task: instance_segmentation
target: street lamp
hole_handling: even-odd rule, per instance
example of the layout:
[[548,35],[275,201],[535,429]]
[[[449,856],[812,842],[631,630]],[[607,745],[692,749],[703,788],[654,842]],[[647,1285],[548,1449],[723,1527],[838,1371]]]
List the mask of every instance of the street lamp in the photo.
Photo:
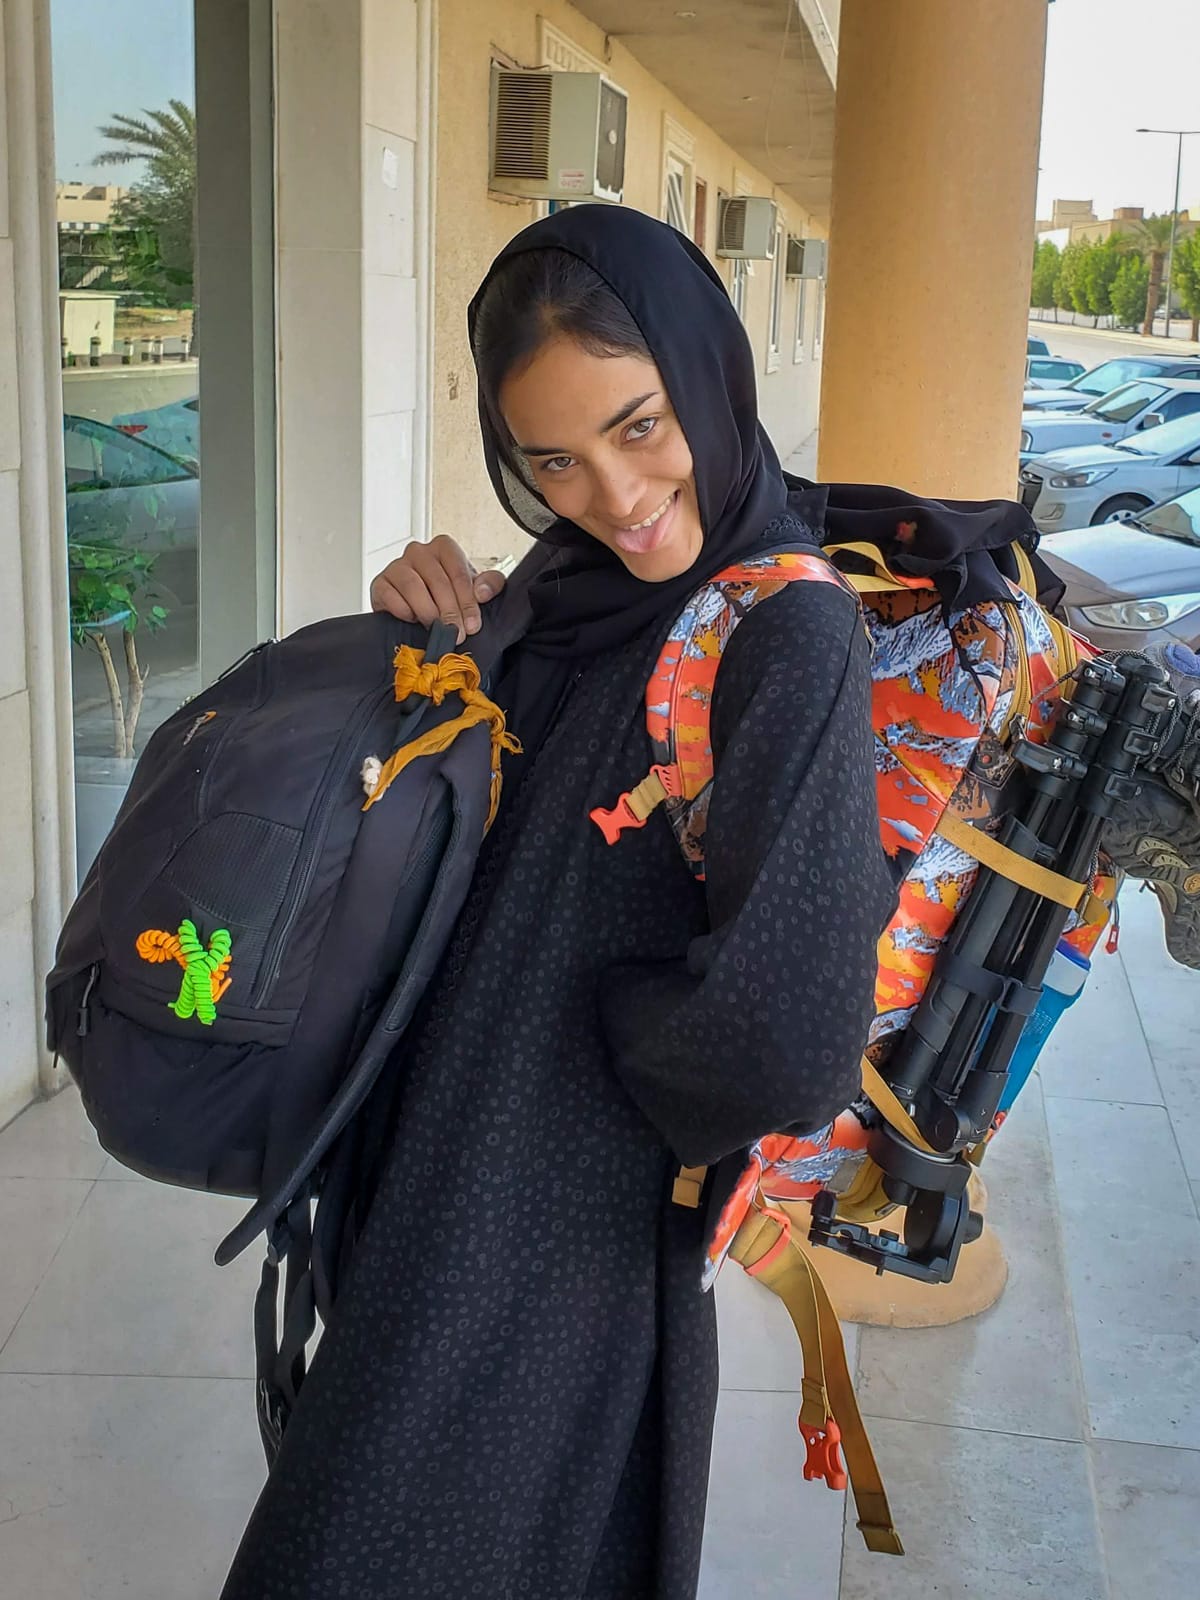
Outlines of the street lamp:
[[1179,197],[1183,138],[1200,134],[1200,130],[1164,130],[1148,128],[1137,128],[1136,133],[1161,134],[1177,137],[1178,142],[1174,197],[1171,225],[1167,271],[1165,334],[1169,339],[1171,322],[1171,304],[1173,288],[1173,266],[1179,206]]

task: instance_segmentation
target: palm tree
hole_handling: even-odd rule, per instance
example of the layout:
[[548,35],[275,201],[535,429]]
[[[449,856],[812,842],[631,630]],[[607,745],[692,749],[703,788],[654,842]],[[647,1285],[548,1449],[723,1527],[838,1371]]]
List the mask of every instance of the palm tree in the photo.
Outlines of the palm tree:
[[1142,330],[1143,335],[1150,335],[1153,330],[1153,323],[1164,278],[1166,257],[1169,249],[1173,218],[1171,214],[1162,214],[1149,216],[1136,224],[1133,239],[1147,260],[1150,272],[1145,314]]
[[146,111],[146,120],[115,113],[112,123],[97,130],[103,138],[113,141],[114,147],[101,152],[95,159],[97,165],[124,165],[137,160],[147,160],[150,171],[159,182],[172,185],[182,183],[194,188],[196,135],[194,111],[184,102],[174,98],[169,103],[170,111]]
[[97,131],[111,143],[94,158],[96,165],[121,166],[144,161],[145,173],[118,208],[113,220],[149,234],[157,244],[161,278],[189,299],[193,288],[196,191],[196,127],[194,110],[181,100],[172,99],[165,110],[148,110],[140,117],[114,113],[112,121]]

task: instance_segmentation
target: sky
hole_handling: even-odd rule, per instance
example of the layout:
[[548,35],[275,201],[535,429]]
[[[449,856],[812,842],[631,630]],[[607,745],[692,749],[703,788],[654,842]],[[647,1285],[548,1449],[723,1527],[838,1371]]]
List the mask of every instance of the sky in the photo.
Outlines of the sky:
[[[1048,12],[1048,40],[1037,216],[1048,219],[1054,199],[1093,199],[1098,217],[1110,217],[1115,207],[1141,204],[1148,214],[1172,209],[1177,140],[1134,132],[1139,127],[1200,129],[1200,0],[1054,0]],[[1180,206],[1200,215],[1200,137],[1184,140]]]
[[105,143],[95,131],[115,113],[138,116],[146,109],[164,108],[172,97],[194,103],[194,60],[191,0],[51,0],[52,56],[54,86],[56,175],[60,179],[127,185],[141,174],[141,166],[95,167],[92,159]]
[[[1048,45],[1037,216],[1049,217],[1053,199],[1093,199],[1099,217],[1110,216],[1115,206],[1142,204],[1148,212],[1170,210],[1173,192],[1176,140],[1135,133],[1136,127],[1200,127],[1200,0],[1056,0],[1048,7]],[[193,103],[192,0],[51,0],[58,178],[127,183],[136,177],[138,168],[97,168],[92,161],[102,143],[95,129],[117,111],[135,115],[177,97]],[[1180,204],[1200,211],[1200,139],[1185,140]]]

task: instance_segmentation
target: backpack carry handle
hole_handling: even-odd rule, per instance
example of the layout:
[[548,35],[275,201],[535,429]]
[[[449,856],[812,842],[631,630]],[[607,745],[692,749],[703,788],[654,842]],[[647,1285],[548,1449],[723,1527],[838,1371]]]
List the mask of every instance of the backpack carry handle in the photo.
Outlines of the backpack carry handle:
[[[440,660],[443,656],[458,649],[458,631],[455,625],[439,620],[430,627],[424,653],[424,657],[427,662]],[[414,691],[400,705],[399,709],[403,715],[409,715],[424,708],[427,702],[423,696]]]

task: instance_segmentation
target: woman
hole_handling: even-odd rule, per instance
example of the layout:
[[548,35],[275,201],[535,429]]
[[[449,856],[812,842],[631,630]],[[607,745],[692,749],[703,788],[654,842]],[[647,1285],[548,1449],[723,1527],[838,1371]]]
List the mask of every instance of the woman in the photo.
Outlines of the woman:
[[[496,492],[513,517],[557,552],[531,588],[532,623],[496,691],[525,752],[506,767],[504,798],[450,953],[397,1064],[393,1111],[367,1217],[330,1326],[225,1588],[224,1600],[528,1597],[546,1600],[688,1600],[697,1586],[717,1377],[713,1302],[699,1290],[705,1214],[669,1203],[677,1164],[717,1164],[772,1128],[817,1128],[853,1098],[871,1005],[875,944],[894,897],[878,838],[869,738],[867,645],[852,599],[833,585],[796,583],[749,614],[723,657],[712,717],[717,774],[707,827],[707,884],[694,881],[663,818],[609,849],[587,815],[638,781],[647,766],[643,689],[666,629],[697,584],[739,556],[814,537],[789,504],[777,460],[757,422],[752,352],[715,272],[685,238],[631,210],[587,207],[536,223],[502,251],[469,311],[485,451]],[[430,587],[399,563],[381,590],[426,605]]]

